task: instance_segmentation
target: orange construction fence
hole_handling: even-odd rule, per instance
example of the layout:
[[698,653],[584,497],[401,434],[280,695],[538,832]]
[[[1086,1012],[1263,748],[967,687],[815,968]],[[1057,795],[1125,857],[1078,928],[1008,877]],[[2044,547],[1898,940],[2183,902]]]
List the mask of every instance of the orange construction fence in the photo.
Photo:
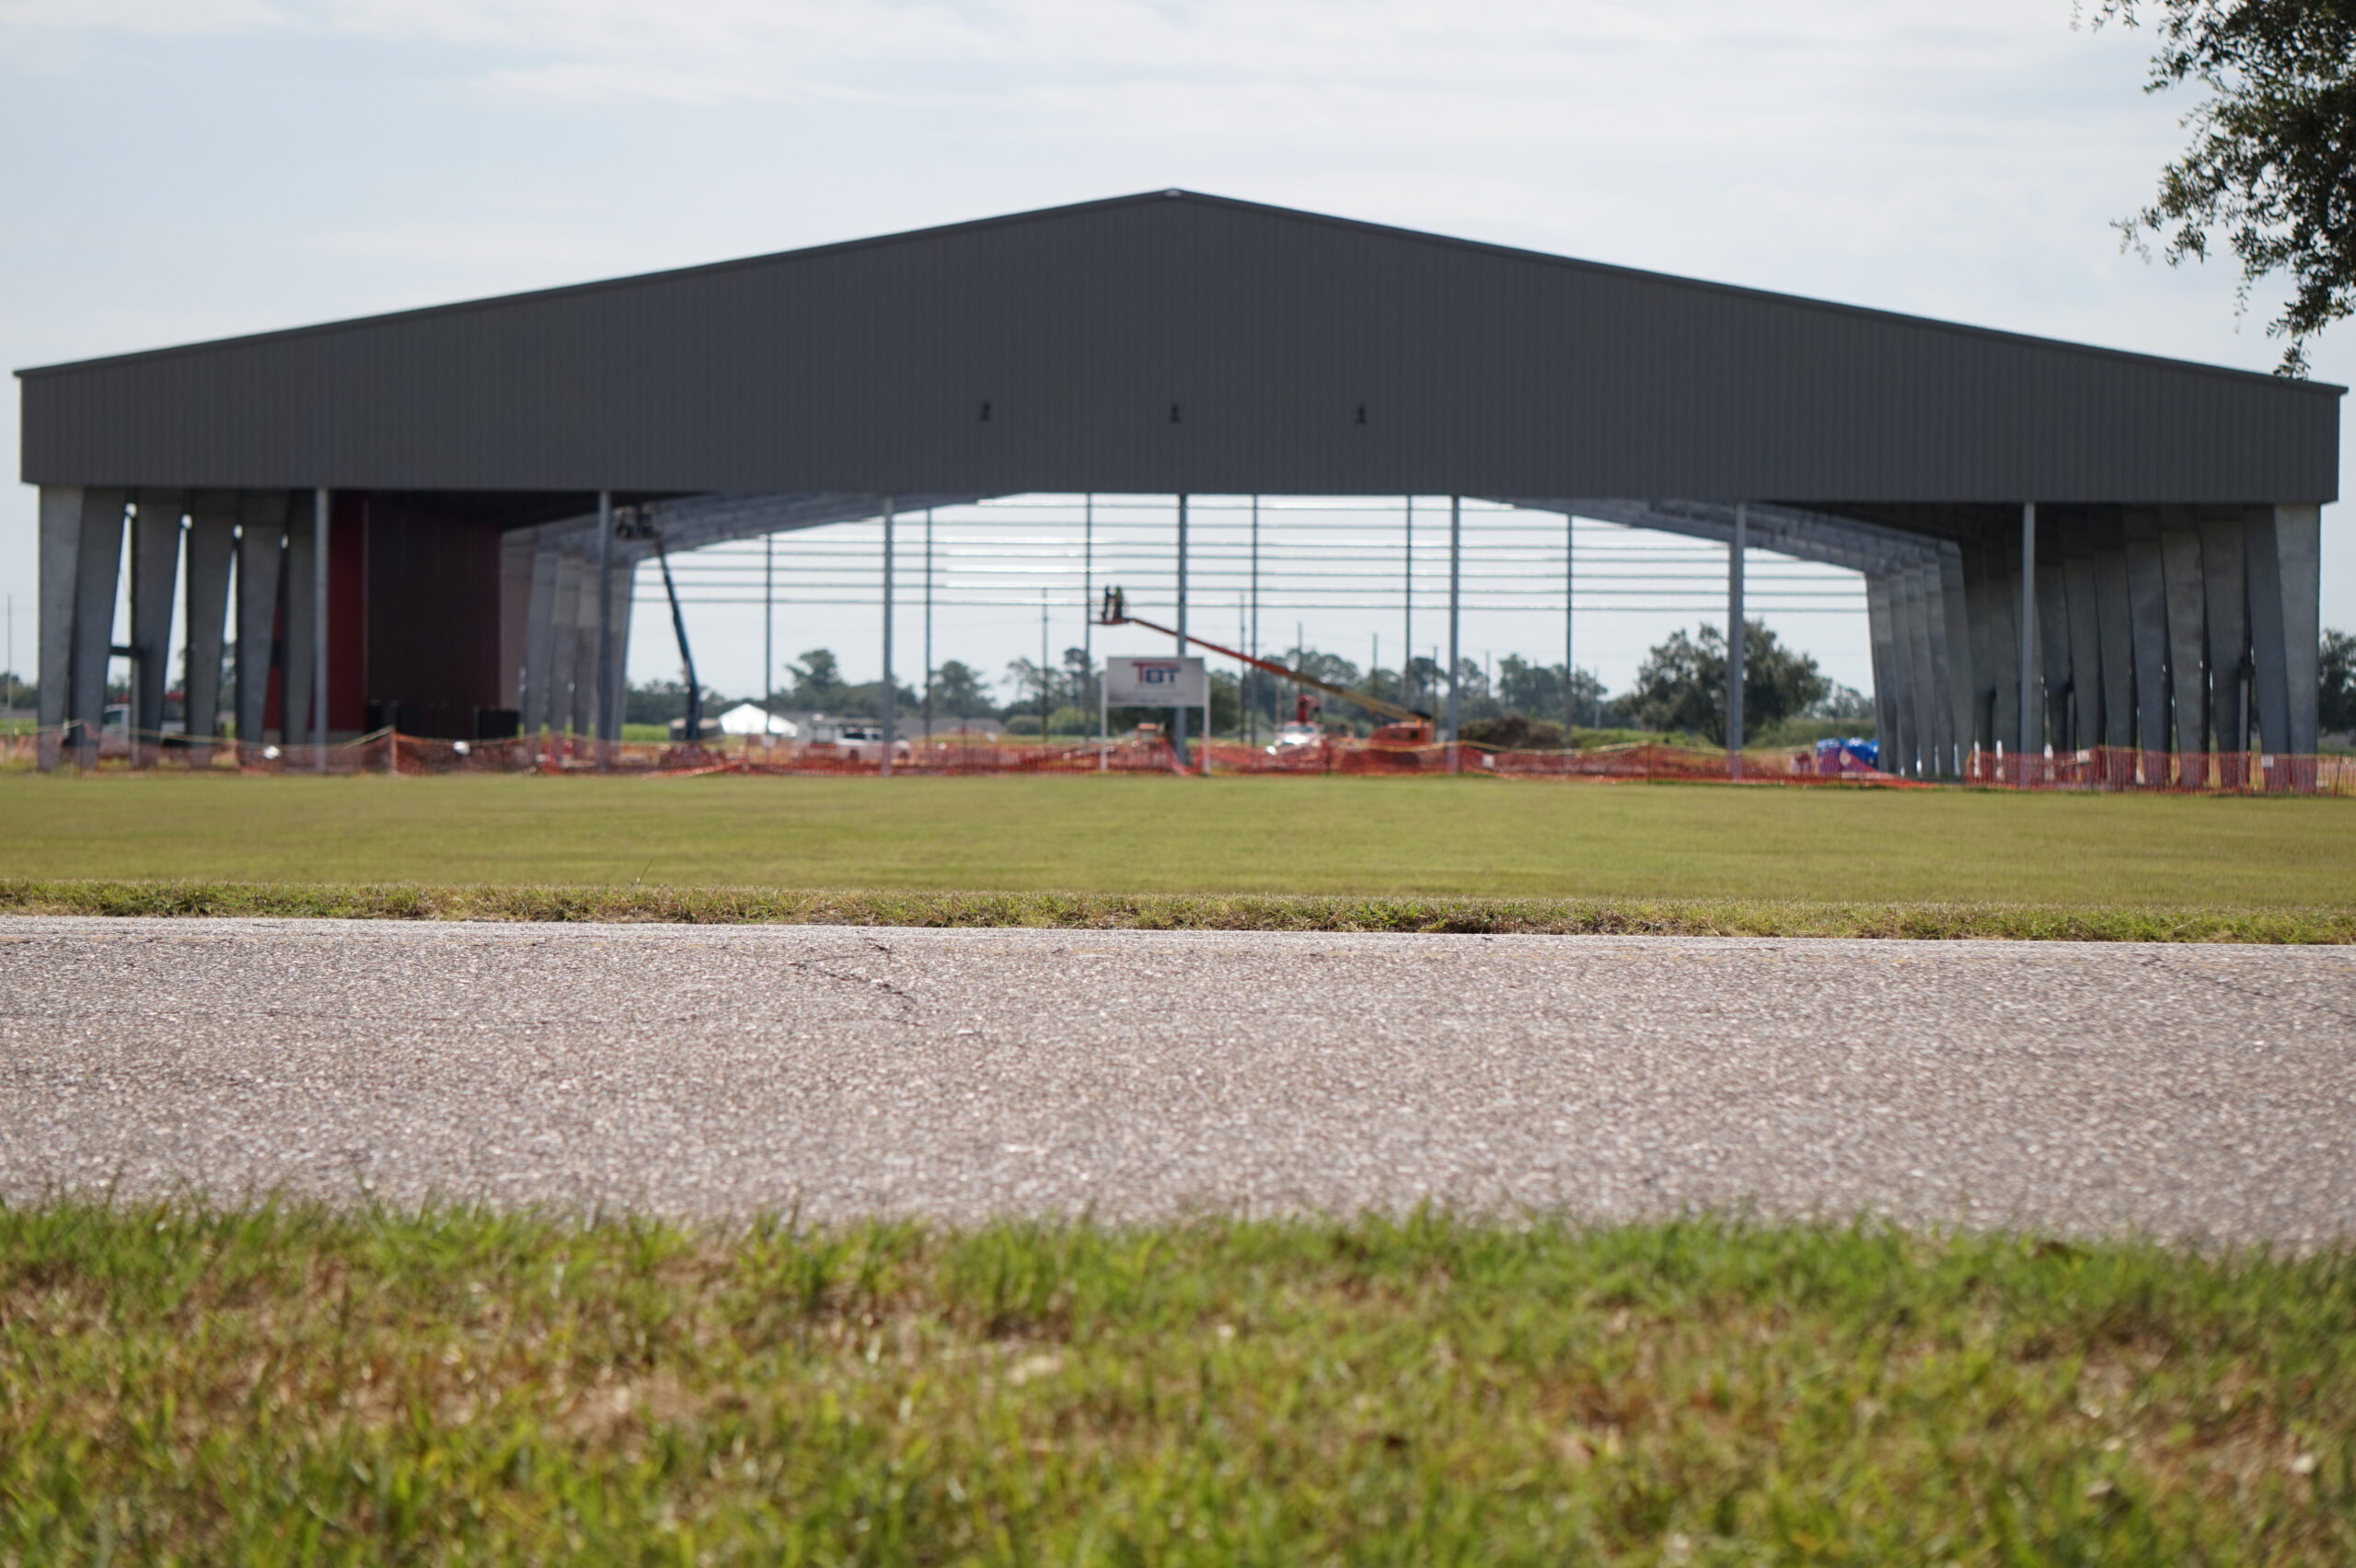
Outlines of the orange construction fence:
[[[93,752],[53,732],[0,736],[0,765],[29,768],[45,755],[64,765],[102,770],[420,776],[464,773],[620,774],[669,778],[718,773],[787,776],[873,776],[882,772],[878,745],[733,739],[708,746],[595,741],[572,734],[547,734],[473,742],[427,739],[384,731],[325,746],[241,744],[234,741],[106,734]],[[1939,786],[1865,767],[1845,755],[1804,751],[1745,752],[1738,768],[1725,751],[1643,743],[1574,751],[1496,750],[1471,744],[1389,745],[1331,736],[1321,744],[1278,748],[1219,740],[1193,745],[1188,771],[1205,774],[1473,775],[1513,779],[1572,778],[1921,788]],[[2356,795],[2356,757],[2257,753],[2181,753],[2100,747],[2052,756],[1973,754],[1959,782],[1962,786],[2027,790]],[[1083,740],[1014,741],[962,735],[895,744],[891,771],[923,776],[1044,773],[1163,774],[1179,771],[1172,746],[1159,735],[1099,744]]]

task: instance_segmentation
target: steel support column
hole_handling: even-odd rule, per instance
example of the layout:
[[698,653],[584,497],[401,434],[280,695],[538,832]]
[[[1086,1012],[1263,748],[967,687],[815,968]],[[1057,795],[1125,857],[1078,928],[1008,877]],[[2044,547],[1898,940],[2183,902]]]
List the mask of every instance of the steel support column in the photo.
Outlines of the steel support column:
[[617,556],[606,597],[608,638],[602,689],[609,696],[611,719],[608,749],[621,740],[620,723],[626,712],[627,666],[633,612],[635,576],[639,558]]
[[[610,768],[612,742],[619,739],[619,727],[610,725],[613,703],[607,677],[611,668],[614,539],[614,521],[611,490],[601,490],[597,496],[595,558],[594,688],[591,722],[598,769]],[[701,735],[687,736],[689,744],[699,744]]]
[[[2205,514],[2200,524],[2209,653],[2211,710],[2213,717],[2213,751],[2237,755],[2249,749],[2247,690],[2250,660],[2243,521],[2238,515]],[[2219,781],[2230,784],[2241,783],[2239,762],[2233,762],[2234,777]]]
[[2136,675],[2127,559],[2122,529],[2117,517],[2106,516],[2096,525],[2094,559],[2097,625],[2099,628],[2104,715],[2101,740],[2106,746],[2122,748],[2136,745]]
[[[1416,707],[1415,693],[1410,672],[1415,656],[1414,622],[1415,560],[1414,543],[1415,497],[1410,495],[1403,497],[1403,653],[1401,670],[1402,703],[1412,709]],[[1255,511],[1254,532],[1254,586],[1256,613],[1257,523]]]
[[2160,539],[2167,621],[2173,747],[2179,755],[2177,782],[2191,785],[2207,781],[2193,775],[2200,765],[2189,759],[2208,750],[2208,709],[2204,649],[2205,641],[2200,539],[2195,524],[2177,509],[2162,513]]
[[2287,750],[2302,757],[2315,755],[2319,740],[2320,507],[2313,504],[2282,504],[2270,508],[2280,588],[2285,676],[2288,696]]
[[2083,750],[2103,742],[2103,646],[2099,629],[2096,577],[2091,548],[2082,523],[2064,525],[2063,576],[2069,628],[2070,713],[2067,745]]
[[[1575,634],[1576,514],[1565,513],[1565,559],[1564,582],[1565,710],[1565,744],[1568,746],[1570,732],[1576,725],[1576,675]],[[1413,657],[1411,645],[1407,653]]]
[[70,709],[80,545],[86,497],[82,487],[45,485],[39,491],[39,650],[37,656],[37,767],[45,772],[58,767],[62,753],[60,732]]
[[1941,713],[1947,725],[1947,743],[1937,771],[1950,775],[1960,774],[1972,744],[1972,694],[1977,677],[1971,656],[1969,625],[1960,548],[1949,540],[1939,545],[1937,597],[1933,606],[1934,624],[1938,635],[1934,647],[1940,658],[1938,672],[1945,699]]
[[1946,727],[1939,715],[1939,663],[1932,652],[1930,618],[1936,598],[1936,573],[1917,564],[1902,574],[1903,590],[1899,595],[1899,627],[1906,637],[1906,667],[1911,676],[1911,689],[1906,694],[1913,709],[1913,754],[1909,760],[1909,775],[1915,778],[1939,771],[1939,753],[1946,744]]
[[133,767],[152,756],[163,721],[170,669],[170,640],[179,571],[185,491],[174,489],[140,490],[130,534],[130,589],[131,700],[127,713],[127,737]]
[[2166,676],[2168,627],[2165,582],[2158,514],[2152,509],[2139,508],[2127,511],[2122,520],[2131,636],[2134,674],[2135,745],[2148,755],[2167,750],[2169,701]]
[[567,728],[572,734],[594,743],[596,721],[596,683],[598,678],[596,640],[597,587],[593,542],[583,540],[584,552],[578,564],[571,643],[571,681]]
[[313,490],[313,583],[311,611],[312,645],[311,720],[312,740],[318,748],[317,766],[322,773],[328,768],[326,747],[329,740],[330,655],[330,556],[331,491],[321,487]]
[[1735,503],[1733,527],[1728,545],[1727,614],[1726,693],[1726,742],[1730,777],[1741,778],[1744,738],[1744,695],[1746,639],[1744,594],[1744,559],[1748,545],[1748,503]]
[[2253,699],[2263,750],[2270,754],[2295,754],[2292,686],[2292,658],[2285,606],[2297,562],[2285,571],[2283,539],[2275,506],[2251,508],[2245,532]]
[[313,729],[316,713],[315,697],[318,540],[309,518],[290,517],[286,547],[283,602],[284,653],[281,703],[284,742],[288,746],[322,744],[324,740]]
[[213,749],[203,742],[221,734],[221,701],[229,588],[237,546],[237,496],[232,491],[201,491],[190,503],[184,610],[184,714],[192,766],[209,765]]
[[1902,681],[1896,655],[1890,581],[1888,573],[1877,571],[1865,574],[1871,662],[1873,671],[1877,748],[1884,770],[1895,772],[1900,753],[1899,699]]
[[2000,744],[2011,750],[2016,728],[2017,655],[2012,579],[2003,552],[1975,546],[1964,558],[1966,613],[1973,669],[1969,747],[1992,755]]
[[2037,755],[2043,740],[2042,707],[2035,692],[2039,657],[2038,620],[2039,615],[2037,578],[2037,507],[2034,502],[2023,503],[2018,572],[2019,595],[2016,612],[2017,750],[2024,756]]
[[2068,584],[2068,563],[2061,547],[2060,527],[2042,525],[2037,544],[2036,627],[2042,692],[2032,694],[2044,723],[2035,733],[2034,752],[2049,748],[2058,752],[2074,747],[2074,679],[2073,651],[2076,645]]
[[586,563],[577,548],[567,548],[560,554],[552,605],[546,725],[558,733],[576,733],[577,689],[583,675],[580,652],[583,589]]
[[558,586],[563,554],[555,544],[542,538],[532,547],[530,579],[523,640],[524,647],[521,674],[514,700],[519,711],[519,726],[525,734],[536,734],[554,724],[556,709],[552,695],[556,655]]
[[[884,500],[882,557],[882,678],[879,703],[882,740],[879,774],[887,778],[892,774],[896,725],[894,650],[895,573],[895,510],[893,497],[886,495]],[[1042,716],[1042,742],[1045,739],[1046,715]]]
[[[1188,655],[1189,496],[1181,492],[1176,498],[1175,585],[1176,589],[1175,651],[1181,659]],[[1188,745],[1188,709],[1182,705],[1174,709],[1172,733],[1173,758],[1182,770],[1191,766]],[[1043,714],[1043,742],[1045,718]]]
[[276,490],[244,492],[240,505],[240,532],[237,558],[237,640],[236,649],[237,740],[241,746],[260,746],[264,742],[287,534],[288,491]]
[[1461,495],[1451,495],[1449,502],[1449,666],[1447,674],[1446,733],[1448,767],[1450,773],[1460,769],[1459,751],[1460,703],[1461,544]]
[[70,694],[66,721],[75,727],[75,745],[83,762],[95,764],[103,728],[107,677],[113,642],[113,624],[121,571],[127,494],[121,490],[86,490],[82,493],[83,503],[77,540]]

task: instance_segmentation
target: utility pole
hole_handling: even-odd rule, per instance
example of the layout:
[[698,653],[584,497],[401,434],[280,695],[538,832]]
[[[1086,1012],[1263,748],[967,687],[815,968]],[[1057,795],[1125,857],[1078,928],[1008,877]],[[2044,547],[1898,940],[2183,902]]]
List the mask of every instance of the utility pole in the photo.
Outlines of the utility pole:
[[774,711],[775,694],[774,678],[776,664],[774,655],[774,534],[764,535],[764,745],[768,744],[770,733],[769,717]]
[[1043,587],[1041,591],[1040,612],[1040,645],[1041,658],[1039,663],[1040,690],[1041,737],[1044,744],[1048,735],[1051,711],[1052,675],[1049,663],[1049,607],[1048,590]]

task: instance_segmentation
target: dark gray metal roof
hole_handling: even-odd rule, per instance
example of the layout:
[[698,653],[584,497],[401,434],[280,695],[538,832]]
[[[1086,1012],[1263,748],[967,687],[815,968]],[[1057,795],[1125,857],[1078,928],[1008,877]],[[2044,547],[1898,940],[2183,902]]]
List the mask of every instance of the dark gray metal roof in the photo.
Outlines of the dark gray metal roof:
[[2339,389],[1633,271],[1173,190],[655,274],[22,372],[22,477],[34,482],[475,490],[1434,493],[1724,498],[1863,503],[1991,502],[2324,502],[2337,497]]

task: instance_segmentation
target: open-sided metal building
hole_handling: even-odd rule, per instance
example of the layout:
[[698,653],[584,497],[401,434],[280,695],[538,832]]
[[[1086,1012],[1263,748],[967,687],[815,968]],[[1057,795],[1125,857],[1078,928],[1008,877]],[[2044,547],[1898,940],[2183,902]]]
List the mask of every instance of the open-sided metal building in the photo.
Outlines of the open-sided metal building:
[[[22,371],[22,477],[40,486],[41,723],[99,723],[120,573],[130,573],[137,728],[160,721],[174,589],[183,559],[189,712],[216,711],[235,560],[239,734],[350,732],[395,717],[412,732],[466,735],[485,713],[612,733],[628,616],[627,567],[650,546],[632,516],[656,517],[669,548],[995,495],[1046,491],[1476,496],[1766,548],[1865,573],[1884,755],[1903,772],[1952,774],[1973,746],[2315,749],[2320,507],[2336,497],[2339,388],[1821,303],[1172,190],[633,278]],[[620,526],[599,526],[601,497],[624,510]]]

